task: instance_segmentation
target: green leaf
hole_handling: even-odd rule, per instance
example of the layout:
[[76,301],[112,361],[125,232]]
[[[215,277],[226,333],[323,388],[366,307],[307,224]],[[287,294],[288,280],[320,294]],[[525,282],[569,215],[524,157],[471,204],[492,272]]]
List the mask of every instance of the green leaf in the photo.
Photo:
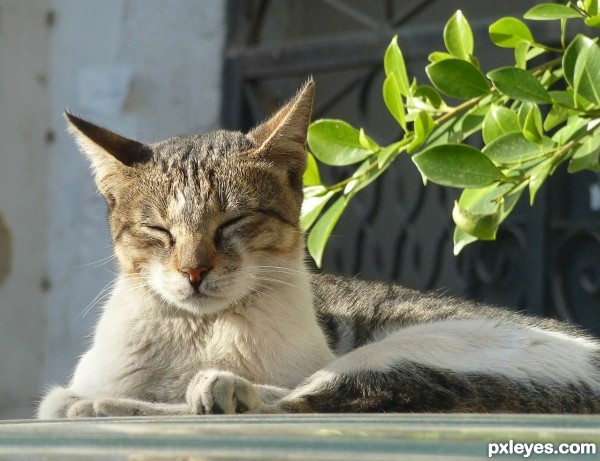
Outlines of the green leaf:
[[477,189],[465,189],[462,193],[459,200],[460,206],[474,213],[487,214],[492,213],[496,210],[499,203],[501,204],[499,222],[502,223],[508,216],[516,204],[525,187],[525,183],[515,187],[514,183],[501,182],[497,182],[488,186]]
[[347,205],[348,201],[347,196],[340,196],[325,212],[312,227],[307,239],[307,247],[311,256],[314,260],[317,266],[321,267],[324,250],[327,242],[334,228]]
[[593,16],[595,17],[590,17],[585,19],[584,22],[588,27],[597,28],[599,28],[600,26],[600,16]]
[[473,34],[468,22],[460,10],[458,10],[450,19],[446,24],[443,33],[443,38],[447,49],[454,57],[468,61],[474,50],[474,45]]
[[595,172],[600,172],[600,165],[599,161],[600,155],[600,137],[596,135],[591,135],[583,138],[574,149],[574,153],[568,165],[568,172],[573,173],[585,170],[589,170]]
[[473,189],[466,189],[462,192],[458,202],[459,206],[473,214],[484,215],[490,215],[500,212],[499,220],[502,220],[502,207],[498,206],[502,203],[502,196],[510,192],[513,187],[513,183],[503,183],[495,182],[485,187]]
[[488,144],[497,138],[506,134],[521,131],[519,125],[517,116],[515,112],[503,106],[499,106],[493,105],[484,118],[482,129],[482,135],[485,143]]
[[437,91],[433,87],[426,85],[418,85],[413,92],[413,101],[417,98],[421,100],[425,103],[436,109],[440,108],[443,104],[443,100]]
[[579,18],[582,16],[577,11],[567,6],[554,3],[543,3],[535,6],[530,9],[523,15],[524,19],[533,20],[553,20],[573,18]]
[[422,145],[427,139],[429,135],[434,129],[434,122],[430,114],[425,111],[420,111],[417,116],[414,123],[414,138],[407,148],[407,153],[412,153]]
[[528,58],[528,53],[531,46],[529,42],[523,41],[519,41],[515,46],[515,52],[514,50],[516,67],[523,69],[526,69],[526,66]]
[[307,167],[304,173],[303,182],[304,186],[313,186],[320,185],[321,181],[317,161],[311,153],[307,153]]
[[543,126],[544,131],[549,131],[557,126],[567,120],[569,114],[568,109],[562,106],[557,104],[553,104],[544,121]]
[[543,130],[542,125],[542,116],[539,108],[536,104],[530,103],[522,106],[525,110],[521,129],[524,136],[527,140],[540,144],[542,141]]
[[465,246],[478,240],[477,238],[472,235],[467,233],[459,227],[457,225],[454,230],[453,239],[454,247],[453,252],[456,257],[462,250]]
[[584,10],[587,14],[591,16],[595,16],[598,15],[599,9],[598,0],[581,0],[577,2],[578,7]]
[[384,172],[386,171],[386,167],[381,167],[374,165],[379,163],[377,158],[369,158],[362,163],[356,170],[352,176],[354,179],[347,184],[344,190],[344,194],[350,198],[358,192],[367,186],[380,176]]
[[600,49],[596,43],[597,39],[593,40],[580,34],[568,45],[563,57],[563,69],[565,78],[574,91],[575,97],[579,95],[589,101],[597,105],[600,104]]
[[567,123],[552,136],[552,140],[554,140],[558,145],[563,145],[580,136],[587,131],[588,120],[575,116],[569,118]]
[[520,68],[510,67],[504,67],[488,73],[488,77],[499,91],[509,97],[516,100],[543,104],[552,102],[549,95],[538,79],[529,72]]
[[505,178],[501,171],[484,155],[476,148],[461,144],[446,144],[435,146],[415,155],[411,158],[417,166],[423,177],[444,186],[463,188],[479,188]]
[[[496,182],[488,186],[476,189],[465,189],[462,193],[459,200],[459,205],[463,208],[473,213],[486,215],[495,213],[500,203],[500,214],[498,223],[501,224],[508,216],[514,208],[524,189],[524,184],[515,188],[514,183],[500,183]],[[467,245],[476,240],[476,238],[457,227],[454,233],[454,253],[457,254]]]
[[484,76],[479,69],[469,62],[458,59],[448,59],[431,64],[426,67],[426,72],[430,80],[437,89],[448,96],[455,97],[461,99],[469,99],[486,95],[490,92],[488,84]]
[[531,109],[534,104],[528,102],[524,102],[518,107],[517,111],[517,115],[519,123],[520,129],[523,127],[528,113]]
[[533,205],[537,193],[549,175],[552,170],[554,166],[554,160],[555,159],[551,158],[539,164],[530,171],[529,176],[529,183],[530,205]]
[[587,110],[594,106],[593,104],[585,100],[579,95],[576,96],[573,89],[569,87],[564,91],[551,91],[548,93],[552,99],[555,104],[558,104],[566,108],[580,110]]
[[525,41],[533,44],[534,40],[530,30],[522,21],[512,17],[504,17],[489,26],[489,36],[493,43],[500,47],[507,48],[515,48],[520,41]]
[[359,138],[360,132],[344,121],[329,119],[322,119],[312,123],[309,127],[307,141],[311,152],[318,160],[328,165],[341,166],[356,163],[363,160],[374,153],[369,149],[365,149],[361,144]]
[[463,207],[462,208],[456,200],[452,213],[453,220],[458,227],[469,234],[482,240],[494,240],[497,232],[500,218],[500,203],[492,213],[478,213],[472,212]]
[[539,145],[526,139],[521,132],[505,134],[483,148],[482,153],[492,161],[497,164],[505,165],[513,163],[521,163],[538,157],[543,155],[543,150]]
[[382,168],[395,154],[399,152],[400,147],[406,143],[401,141],[390,145],[380,150],[377,157],[378,164],[378,168]]
[[549,91],[548,93],[554,103],[562,106],[568,108],[574,109],[576,108],[574,100],[573,94],[566,91]]
[[542,54],[547,51],[542,47],[535,43],[532,43],[530,48],[528,51],[527,55],[527,59],[528,61]]
[[386,76],[393,74],[396,79],[400,93],[405,96],[409,96],[410,93],[409,88],[409,82],[405,62],[401,51],[397,42],[398,37],[394,35],[394,37],[386,50],[384,57],[384,68]]
[[379,150],[379,145],[371,138],[365,133],[363,128],[360,128],[359,133],[359,142],[363,148],[373,151],[371,152],[375,152]]
[[480,130],[484,119],[484,115],[467,112],[459,116],[448,120],[433,130],[427,141],[427,146],[432,147],[443,144],[454,143],[460,143],[474,133]]
[[300,227],[305,231],[309,229],[318,217],[325,206],[335,193],[334,191],[330,191],[325,194],[309,197],[305,197],[304,201],[303,201],[300,219]]
[[308,198],[317,196],[325,194],[328,190],[328,188],[322,185],[318,185],[314,186],[307,186],[303,188],[303,192],[305,200],[307,198]]
[[401,90],[395,75],[396,74],[390,73],[386,78],[383,85],[383,96],[386,106],[392,115],[404,130],[407,131],[405,110],[402,98]]
[[453,59],[454,57],[453,55],[449,53],[436,51],[429,54],[428,59],[431,63],[433,63],[444,60],[449,59]]

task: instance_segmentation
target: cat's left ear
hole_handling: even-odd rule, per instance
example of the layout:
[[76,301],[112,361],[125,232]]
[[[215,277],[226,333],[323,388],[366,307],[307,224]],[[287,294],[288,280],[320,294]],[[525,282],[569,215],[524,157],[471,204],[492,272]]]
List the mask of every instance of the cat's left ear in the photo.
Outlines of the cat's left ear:
[[73,115],[65,111],[65,117],[69,124],[68,130],[74,137],[81,150],[89,159],[93,168],[97,185],[101,192],[105,193],[107,187],[106,180],[118,176],[123,170],[148,160],[152,154],[150,147],[142,143],[124,137]]
[[306,168],[306,152],[305,145],[312,108],[314,91],[314,83],[311,78],[298,92],[295,96],[268,120],[252,130],[248,134],[260,147],[253,153],[252,157],[264,158],[272,162],[276,165],[283,166],[289,171],[301,178]]

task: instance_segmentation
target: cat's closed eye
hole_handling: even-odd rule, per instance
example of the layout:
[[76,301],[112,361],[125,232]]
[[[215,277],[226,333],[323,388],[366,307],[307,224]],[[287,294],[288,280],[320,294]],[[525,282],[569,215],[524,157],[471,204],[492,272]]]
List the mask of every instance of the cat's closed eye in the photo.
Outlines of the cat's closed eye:
[[167,240],[170,246],[174,245],[175,241],[174,237],[169,230],[161,226],[150,224],[143,224],[144,229],[151,235],[158,238],[163,241]]
[[224,236],[227,232],[229,230],[235,227],[235,225],[240,223],[251,216],[248,214],[243,214],[227,220],[218,227],[215,233],[215,244],[218,246],[222,244]]
[[233,218],[226,221],[218,227],[220,228],[218,229],[226,229],[231,227],[250,216],[249,214],[245,214]]

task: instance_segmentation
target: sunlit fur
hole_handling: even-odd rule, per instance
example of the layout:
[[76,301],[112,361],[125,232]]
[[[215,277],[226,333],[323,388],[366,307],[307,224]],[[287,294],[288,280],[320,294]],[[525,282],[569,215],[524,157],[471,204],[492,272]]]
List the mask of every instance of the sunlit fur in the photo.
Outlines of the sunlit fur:
[[398,286],[330,276],[311,275],[305,267],[304,239],[298,225],[302,201],[302,175],[306,165],[305,144],[314,87],[309,81],[287,105],[248,134],[223,131],[144,144],[120,136],[67,113],[71,132],[92,163],[96,184],[108,203],[110,225],[120,272],[95,331],[92,347],[83,355],[67,388],[53,387],[39,405],[39,418],[111,415],[141,415],[251,412],[436,411],[599,412],[600,408],[599,343],[573,327],[447,297],[419,293]]

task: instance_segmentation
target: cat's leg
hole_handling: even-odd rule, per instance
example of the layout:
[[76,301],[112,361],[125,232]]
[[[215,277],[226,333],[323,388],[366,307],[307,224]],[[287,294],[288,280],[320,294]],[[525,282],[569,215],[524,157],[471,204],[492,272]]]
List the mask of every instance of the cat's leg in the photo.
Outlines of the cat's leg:
[[191,381],[186,394],[186,400],[192,412],[196,414],[224,414],[273,412],[271,408],[272,404],[280,400],[289,393],[289,389],[272,386],[254,384],[241,377],[229,372],[214,370],[202,370]]
[[187,404],[175,404],[167,403],[149,402],[131,399],[109,398],[94,400],[92,405],[95,416],[104,417],[140,416],[175,415],[189,415],[191,412]]
[[178,404],[148,402],[131,399],[111,398],[95,399],[85,399],[70,389],[61,387],[55,387],[49,391],[39,405],[37,416],[40,419],[73,418],[86,417],[148,416],[159,415],[179,415],[192,414],[189,407],[186,403]]

